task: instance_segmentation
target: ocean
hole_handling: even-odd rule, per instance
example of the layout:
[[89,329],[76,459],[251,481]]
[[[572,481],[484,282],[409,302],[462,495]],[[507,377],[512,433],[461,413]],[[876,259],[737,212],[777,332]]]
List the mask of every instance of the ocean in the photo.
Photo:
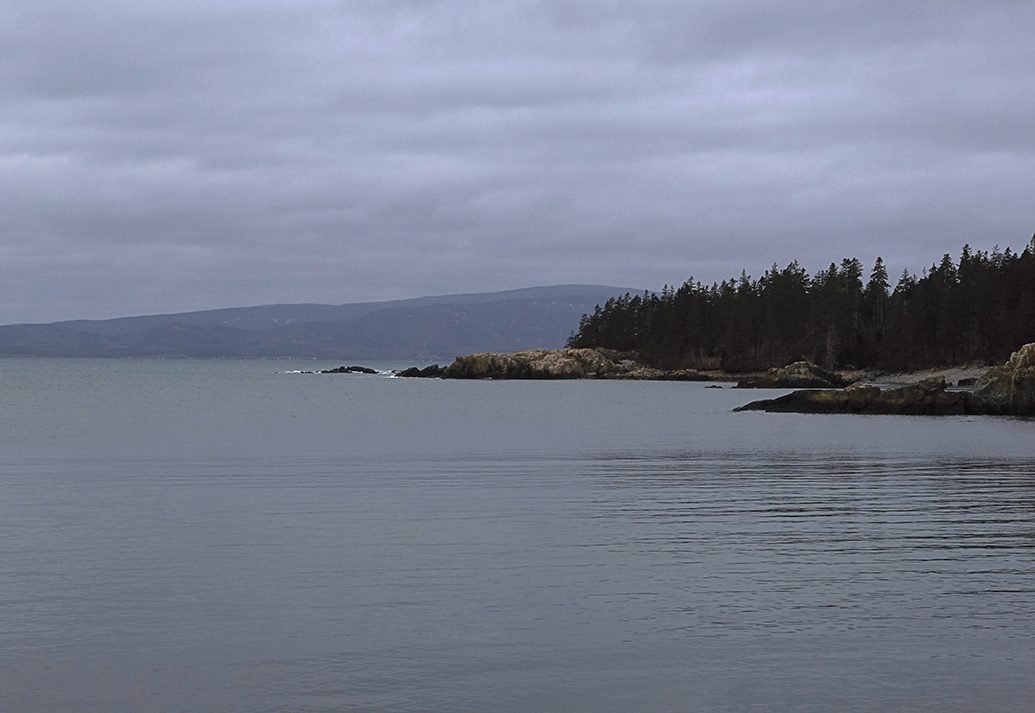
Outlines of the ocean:
[[1035,420],[731,413],[735,405],[784,392],[716,389],[702,383],[614,382],[478,382],[286,373],[338,364],[294,360],[4,359],[0,361],[0,710],[32,713],[146,711],[350,712],[904,711],[1031,711],[1035,694]]

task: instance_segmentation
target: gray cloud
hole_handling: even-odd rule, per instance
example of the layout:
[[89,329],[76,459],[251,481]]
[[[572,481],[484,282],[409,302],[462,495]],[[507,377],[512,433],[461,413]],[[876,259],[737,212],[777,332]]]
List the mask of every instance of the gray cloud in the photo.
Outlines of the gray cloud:
[[800,257],[812,269],[848,254],[915,270],[962,244],[1023,246],[1035,226],[1031,212],[1035,167],[1032,25],[1035,9],[1029,2],[676,2],[474,1],[461,3],[358,0],[299,2],[0,2],[0,321],[43,320],[282,301],[338,302],[575,281],[655,287],[694,275],[706,281]]

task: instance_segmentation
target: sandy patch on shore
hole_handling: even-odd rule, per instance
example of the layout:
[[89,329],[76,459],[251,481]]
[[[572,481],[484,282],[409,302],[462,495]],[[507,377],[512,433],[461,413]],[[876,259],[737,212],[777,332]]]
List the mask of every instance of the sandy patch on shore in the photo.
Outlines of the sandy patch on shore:
[[963,365],[951,367],[935,368],[909,372],[879,374],[865,381],[872,383],[889,384],[914,384],[926,379],[936,379],[942,376],[948,385],[958,385],[960,380],[973,379],[978,379],[986,373],[991,367],[984,365]]
[[[866,369],[848,370],[834,370],[848,383],[872,384],[887,387],[914,384],[927,379],[943,378],[948,386],[957,386],[960,380],[973,379],[977,380],[987,372],[991,367],[987,365],[973,364],[967,364],[949,367],[942,367],[906,372],[880,372]],[[708,370],[699,372],[706,380],[724,382],[739,382],[762,376],[763,372],[730,373],[717,370]]]

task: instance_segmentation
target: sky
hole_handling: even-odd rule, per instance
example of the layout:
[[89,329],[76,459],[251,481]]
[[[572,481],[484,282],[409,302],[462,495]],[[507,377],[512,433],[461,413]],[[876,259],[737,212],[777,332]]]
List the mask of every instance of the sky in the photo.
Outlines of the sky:
[[693,276],[706,282],[796,259],[812,271],[848,255],[916,271],[963,246],[1024,248],[1035,229],[1035,2],[971,1],[569,0],[132,0],[0,0],[0,323],[100,317],[280,302],[350,302],[561,283],[591,283],[655,289]]

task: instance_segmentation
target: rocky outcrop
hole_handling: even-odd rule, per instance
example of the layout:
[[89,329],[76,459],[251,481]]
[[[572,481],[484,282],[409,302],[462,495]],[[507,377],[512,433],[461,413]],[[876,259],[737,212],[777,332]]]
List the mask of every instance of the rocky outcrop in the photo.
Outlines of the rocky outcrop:
[[354,365],[352,366],[342,366],[331,369],[322,370],[318,373],[327,374],[346,374],[350,373],[373,374],[378,374],[377,370],[363,366]]
[[[692,369],[662,370],[640,364],[635,358],[635,354],[604,349],[562,349],[556,350],[536,349],[506,353],[478,353],[459,357],[436,375],[452,379],[619,379],[642,380],[707,380],[706,376]],[[399,375],[425,375],[404,372]]]
[[990,369],[978,382],[974,391],[948,391],[944,378],[927,380],[898,388],[883,390],[875,386],[850,386],[844,389],[799,390],[775,399],[756,401],[734,410],[778,412],[934,415],[996,415],[1035,416],[1035,343],[1031,343],[1014,353],[1006,364]]
[[824,369],[810,362],[804,361],[797,361],[786,366],[777,368],[772,368],[759,376],[742,380],[737,384],[737,388],[834,388],[844,386],[845,382],[838,374]]
[[1016,415],[1035,415],[1035,343],[1028,343],[1012,354],[1006,364],[992,368],[977,382],[974,393],[974,397],[981,400],[985,407]]
[[407,378],[433,378],[441,376],[443,369],[437,363],[424,368],[413,367],[397,372],[395,376]]
[[945,380],[929,380],[898,388],[883,390],[875,386],[850,386],[844,389],[799,390],[775,399],[755,401],[734,410],[739,411],[753,411],[809,413],[843,413],[921,415],[960,415],[972,413],[970,401],[972,395],[967,392],[947,391]]
[[530,350],[508,353],[479,353],[458,357],[443,373],[444,378],[467,379],[570,379],[597,378],[631,371],[638,365],[630,359],[623,359],[621,355],[596,349],[564,349],[560,350]]

